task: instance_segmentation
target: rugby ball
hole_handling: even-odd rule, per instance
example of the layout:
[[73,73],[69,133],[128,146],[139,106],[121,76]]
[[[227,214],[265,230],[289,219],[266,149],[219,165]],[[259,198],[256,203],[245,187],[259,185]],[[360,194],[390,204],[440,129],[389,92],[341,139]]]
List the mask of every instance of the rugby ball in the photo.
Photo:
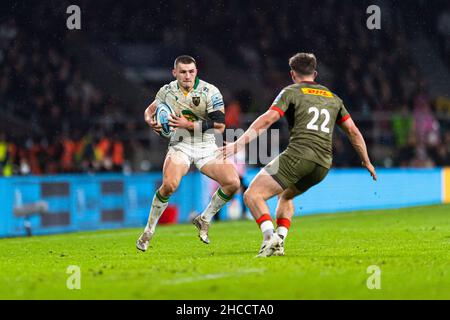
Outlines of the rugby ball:
[[171,118],[171,114],[175,114],[173,109],[168,105],[164,103],[160,103],[157,107],[156,109],[155,116],[157,124],[161,126],[161,130],[160,134],[162,137],[169,138],[173,135],[174,131],[173,132],[172,127],[169,126],[169,119]]

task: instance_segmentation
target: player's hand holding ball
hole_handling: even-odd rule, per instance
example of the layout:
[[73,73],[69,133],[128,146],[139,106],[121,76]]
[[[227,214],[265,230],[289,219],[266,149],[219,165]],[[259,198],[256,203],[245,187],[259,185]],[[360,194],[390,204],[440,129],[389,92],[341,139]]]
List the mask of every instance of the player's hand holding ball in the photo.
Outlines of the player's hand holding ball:
[[153,131],[159,135],[161,135],[161,132],[162,126],[158,124],[154,116],[155,115],[153,115],[148,123],[150,123],[149,124]]
[[150,124],[153,130],[158,133],[161,137],[169,138],[173,135],[174,131],[173,127],[170,122],[175,112],[173,110],[168,104],[160,103],[156,108],[154,115],[151,120]]
[[171,118],[169,120],[169,124],[171,127],[178,128],[186,129],[191,131],[194,130],[194,123],[186,119],[185,117],[176,115],[177,114],[171,114]]
[[161,134],[161,127],[156,120],[156,112],[157,110],[156,105],[153,104],[147,108],[144,114],[144,118],[146,123],[150,126],[155,133],[159,135]]

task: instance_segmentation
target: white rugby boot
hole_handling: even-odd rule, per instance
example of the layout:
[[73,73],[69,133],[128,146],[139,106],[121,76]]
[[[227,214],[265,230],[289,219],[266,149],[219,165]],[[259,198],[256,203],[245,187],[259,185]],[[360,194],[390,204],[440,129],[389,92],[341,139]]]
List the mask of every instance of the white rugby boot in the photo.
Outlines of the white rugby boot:
[[195,218],[194,218],[192,222],[197,229],[198,229],[199,233],[198,235],[200,239],[203,243],[208,244],[210,243],[210,241],[208,237],[208,232],[210,225],[211,224],[204,220],[203,220],[200,215]]
[[283,256],[285,255],[284,244],[284,240],[282,240],[282,242],[274,251],[272,255],[275,256]]
[[136,242],[136,248],[139,250],[144,252],[147,251],[149,244],[150,241],[153,236],[153,233],[147,232],[143,232],[139,238]]
[[277,233],[274,233],[272,237],[268,240],[264,240],[262,244],[259,252],[257,256],[256,257],[258,258],[269,257],[273,255],[278,250],[283,246],[283,241],[279,236]]

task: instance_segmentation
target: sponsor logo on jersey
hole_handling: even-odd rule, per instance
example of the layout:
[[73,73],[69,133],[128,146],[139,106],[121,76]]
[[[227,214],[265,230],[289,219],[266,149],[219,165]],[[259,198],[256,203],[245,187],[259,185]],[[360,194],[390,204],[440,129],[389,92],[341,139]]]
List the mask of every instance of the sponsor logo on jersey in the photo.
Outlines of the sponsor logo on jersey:
[[326,90],[315,89],[313,88],[301,88],[301,92],[302,90],[303,94],[312,95],[321,96],[329,98],[333,98],[333,94],[330,92]]
[[188,120],[189,121],[193,122],[198,120],[198,118],[191,110],[185,109],[181,111],[182,116]]

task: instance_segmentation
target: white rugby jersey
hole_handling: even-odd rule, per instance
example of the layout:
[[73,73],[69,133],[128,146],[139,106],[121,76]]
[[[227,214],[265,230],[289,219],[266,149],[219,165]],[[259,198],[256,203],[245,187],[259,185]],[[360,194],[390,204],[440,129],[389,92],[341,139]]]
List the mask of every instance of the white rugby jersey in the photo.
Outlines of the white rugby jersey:
[[[223,98],[217,87],[202,80],[197,77],[193,88],[186,95],[183,89],[179,87],[177,79],[164,86],[158,91],[155,99],[157,104],[164,103],[172,107],[176,113],[181,115],[190,121],[203,121],[207,119],[208,113],[219,110],[224,110],[224,105]],[[177,130],[170,140],[172,141],[179,141],[179,137],[183,135],[183,141],[190,143],[211,142],[215,142],[214,134],[210,133],[203,133],[202,135],[194,136],[193,131],[188,138],[185,134],[179,134]]]

